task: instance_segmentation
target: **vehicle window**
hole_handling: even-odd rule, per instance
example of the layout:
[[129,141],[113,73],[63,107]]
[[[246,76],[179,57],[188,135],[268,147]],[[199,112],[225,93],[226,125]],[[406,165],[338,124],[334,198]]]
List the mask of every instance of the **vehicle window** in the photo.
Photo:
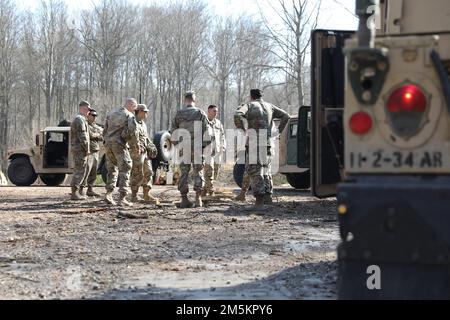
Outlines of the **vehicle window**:
[[47,142],[60,142],[60,143],[64,142],[64,133],[58,132],[48,132],[47,135]]
[[298,124],[296,123],[290,125],[290,138],[297,138],[298,128]]

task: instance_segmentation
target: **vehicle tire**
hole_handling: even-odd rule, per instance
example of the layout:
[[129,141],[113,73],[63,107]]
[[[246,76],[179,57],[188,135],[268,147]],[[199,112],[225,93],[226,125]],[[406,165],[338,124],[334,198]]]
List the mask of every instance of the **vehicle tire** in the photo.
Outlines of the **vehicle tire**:
[[107,184],[107,179],[108,171],[106,165],[107,164],[104,164],[101,169],[101,176],[104,183]]
[[155,134],[153,141],[158,151],[157,160],[159,162],[167,162],[171,160],[172,158],[174,147],[171,142],[170,140],[171,138],[171,134],[167,131],[163,131]]
[[8,168],[8,178],[14,185],[19,186],[30,186],[37,180],[38,176],[35,171],[28,157],[19,157],[12,160]]
[[245,164],[242,164],[236,163],[233,170],[233,177],[236,184],[241,188],[242,188],[242,185],[245,172]]
[[300,190],[309,189],[311,185],[310,180],[310,170],[309,170],[302,173],[294,173],[286,174],[286,177],[289,184],[294,188]]
[[39,176],[42,182],[48,186],[53,187],[61,185],[66,179],[66,174],[40,174]]

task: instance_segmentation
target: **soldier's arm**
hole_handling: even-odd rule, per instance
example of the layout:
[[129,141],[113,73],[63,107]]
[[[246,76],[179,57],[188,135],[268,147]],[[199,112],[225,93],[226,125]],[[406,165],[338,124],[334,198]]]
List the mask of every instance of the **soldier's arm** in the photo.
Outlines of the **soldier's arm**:
[[224,127],[222,123],[220,125],[221,137],[221,141],[222,149],[225,151],[227,147],[226,143],[226,139]]
[[272,106],[273,110],[273,118],[278,119],[280,119],[279,130],[280,134],[283,132],[287,125],[290,119],[290,117],[288,113],[280,108],[275,106]]
[[94,127],[93,126],[93,130],[90,130],[90,140],[92,141],[96,141],[98,142],[103,141],[103,136],[101,130],[98,129],[100,128]]
[[137,127],[136,120],[134,116],[130,115],[127,119],[127,124],[125,128],[123,130],[121,136],[122,134],[122,138],[128,142],[133,141],[131,140],[136,140],[138,139],[137,134]]
[[235,112],[234,117],[234,123],[237,129],[240,129],[245,130],[244,118],[245,120],[248,110],[248,105],[244,105],[246,104],[239,106]]
[[78,118],[75,120],[76,124],[75,122],[76,129],[78,133],[78,137],[82,147],[85,152],[88,152],[89,146],[89,133],[86,129],[87,126],[84,125],[81,119]]
[[157,157],[158,153],[157,149],[153,142],[150,138],[147,137],[146,140],[146,149],[148,156],[150,159],[154,159]]
[[212,143],[212,138],[210,130],[211,126],[207,116],[206,115],[203,111],[201,111],[202,131],[203,142],[202,144],[203,148],[205,148]]

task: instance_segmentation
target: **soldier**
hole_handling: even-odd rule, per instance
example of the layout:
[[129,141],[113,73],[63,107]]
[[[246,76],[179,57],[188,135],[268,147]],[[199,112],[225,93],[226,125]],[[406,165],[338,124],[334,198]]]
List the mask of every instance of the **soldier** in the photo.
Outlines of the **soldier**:
[[[173,133],[179,129],[184,129],[189,132],[191,140],[190,150],[180,150],[179,156],[182,157],[180,168],[181,174],[178,188],[181,194],[182,201],[179,208],[190,208],[194,205],[188,198],[189,188],[188,184],[189,174],[192,167],[194,174],[194,189],[196,192],[196,196],[195,207],[203,207],[202,198],[201,198],[204,186],[204,181],[203,172],[204,166],[203,149],[207,144],[206,140],[202,139],[208,131],[208,120],[206,114],[195,106],[196,99],[195,92],[190,91],[185,94],[185,105],[182,109],[178,111],[172,122],[171,132]],[[195,137],[194,133],[195,123],[201,127],[201,141],[195,141]],[[196,144],[200,143],[202,148],[199,151],[203,153],[195,158]],[[183,152],[188,152],[191,151],[191,158],[187,159],[183,158]],[[195,163],[196,158],[200,158],[200,163]],[[176,146],[180,141],[173,141]]]
[[138,196],[139,189],[142,185],[143,189],[144,201],[147,203],[159,204],[159,200],[151,195],[150,194],[152,187],[153,172],[151,160],[157,157],[157,148],[149,138],[148,133],[147,126],[145,122],[148,116],[149,111],[146,105],[140,103],[135,111],[136,115],[136,126],[137,124],[136,135],[130,140],[130,152],[133,163],[132,167],[131,178],[132,202],[138,202],[142,200]]
[[[246,161],[246,168],[249,176],[256,201],[254,209],[262,209],[265,204],[272,204],[273,185],[271,173],[271,160],[272,156],[271,143],[272,128],[274,119],[280,119],[279,131],[282,132],[288,123],[290,116],[283,110],[269,103],[265,102],[262,98],[262,91],[258,89],[253,89],[250,93],[251,99],[250,103],[242,105],[236,110],[234,118],[235,124],[238,129],[244,129],[244,119],[246,119],[248,124],[248,130],[252,130],[256,133],[257,139],[256,151],[257,159],[253,162],[249,153],[249,140],[247,140]],[[261,139],[261,134],[267,137],[267,139]]]
[[87,199],[80,194],[79,191],[87,175],[88,163],[88,157],[90,153],[90,147],[89,126],[86,118],[91,110],[89,102],[81,101],[79,105],[79,113],[72,122],[70,131],[71,139],[71,147],[74,163],[74,170],[71,185],[71,200],[78,201]]
[[90,145],[91,153],[88,160],[88,165],[87,176],[83,185],[80,189],[80,194],[84,195],[83,189],[87,182],[88,189],[86,195],[89,197],[101,197],[98,193],[94,192],[94,187],[97,177],[97,173],[99,161],[100,142],[104,141],[103,140],[103,128],[96,124],[96,119],[98,115],[96,111],[92,109],[87,117],[89,127]]
[[245,202],[246,200],[246,196],[250,186],[250,178],[246,168],[244,175],[242,183],[242,185],[240,193],[235,199],[236,201],[241,202]]
[[221,165],[222,158],[223,154],[226,150],[226,143],[224,127],[219,119],[217,119],[218,111],[218,107],[214,105],[210,105],[208,109],[208,117],[211,140],[211,157],[205,165],[205,190],[203,191],[203,195],[206,196],[208,192],[210,195],[214,195],[214,181],[218,181],[219,172]]
[[130,173],[132,168],[132,161],[128,147],[128,143],[136,133],[136,123],[134,113],[137,106],[137,101],[131,98],[127,98],[123,106],[111,111],[107,116],[104,128],[104,134],[107,169],[108,173],[106,188],[107,192],[105,200],[108,204],[117,205],[113,199],[113,193],[118,181],[119,192],[120,196],[118,205],[122,206],[132,206],[134,205],[126,200],[129,190]]

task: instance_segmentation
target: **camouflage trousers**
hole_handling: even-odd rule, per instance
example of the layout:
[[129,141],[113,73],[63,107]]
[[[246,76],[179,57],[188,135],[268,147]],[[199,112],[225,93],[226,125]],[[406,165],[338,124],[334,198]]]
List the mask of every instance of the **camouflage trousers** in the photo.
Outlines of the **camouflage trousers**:
[[221,165],[220,160],[220,156],[218,157],[213,157],[211,162],[206,164],[205,165],[204,169],[205,183],[205,190],[209,192],[214,191],[214,181],[217,181],[220,171]]
[[255,197],[260,197],[266,195],[273,195],[273,183],[271,171],[271,166],[272,160],[271,149],[267,147],[267,157],[264,159],[258,159],[256,163],[249,163],[248,149],[246,155],[246,171],[250,179],[250,183]]
[[142,187],[152,188],[153,170],[151,161],[146,154],[143,155],[138,157],[133,157],[132,162],[133,160],[131,175],[131,190],[136,193],[142,185]]
[[118,181],[119,193],[126,195],[129,193],[129,189],[130,175],[132,167],[132,160],[128,148],[118,144],[110,144],[106,146],[106,162],[108,174],[107,179],[106,190],[110,192],[114,191]]
[[72,148],[73,157],[74,163],[74,169],[71,183],[71,187],[80,188],[83,184],[85,180],[88,173],[88,158],[89,156],[83,150],[75,148]]
[[192,154],[192,158],[190,163],[183,163],[183,161],[180,165],[180,178],[179,182],[178,189],[183,196],[189,193],[189,175],[192,168],[194,177],[194,191],[198,192],[202,192],[205,184],[204,173],[204,163],[200,164],[195,164],[194,159],[193,152]]
[[97,173],[99,161],[99,152],[94,152],[88,156],[88,164],[87,173],[83,186],[94,187],[97,177]]

